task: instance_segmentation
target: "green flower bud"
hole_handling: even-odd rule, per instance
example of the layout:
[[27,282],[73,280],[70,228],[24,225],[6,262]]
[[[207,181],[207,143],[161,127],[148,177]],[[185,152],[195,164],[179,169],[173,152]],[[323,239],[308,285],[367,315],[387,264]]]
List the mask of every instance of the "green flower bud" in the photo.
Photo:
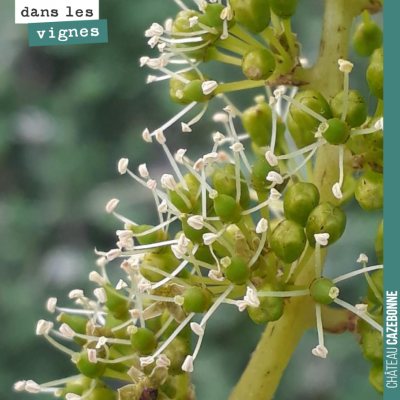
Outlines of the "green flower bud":
[[203,234],[207,233],[209,231],[205,228],[198,230],[193,228],[189,225],[187,221],[189,217],[184,217],[182,220],[182,225],[183,231],[186,237],[193,242],[198,244],[203,242],[203,237],[202,239]]
[[236,20],[243,26],[251,32],[255,33],[259,33],[266,29],[270,22],[270,6],[268,0],[231,0],[230,3],[231,8],[234,10]]
[[354,47],[357,53],[361,56],[370,56],[374,51],[382,46],[383,40],[383,33],[381,28],[374,21],[370,20],[370,21],[359,24],[355,32],[353,37]]
[[[380,269],[375,271],[371,274],[371,278],[377,290],[381,297],[383,297],[383,275],[384,277],[383,269]],[[374,304],[379,305],[381,305],[381,301],[377,298],[374,292],[371,288],[372,287],[368,286],[367,295],[368,299]]]
[[377,363],[376,365],[375,363],[371,369],[369,377],[370,382],[375,389],[381,394],[383,394],[383,384],[384,378],[383,367],[383,363]]
[[[191,212],[197,204],[197,202],[196,197],[191,194],[188,190],[182,188],[181,184],[180,183],[178,184],[179,190],[179,195],[177,191],[175,191],[167,190],[171,201],[176,208],[183,213],[187,214],[191,213]],[[183,194],[188,200],[189,204],[182,198],[180,194]]]
[[[221,18],[221,14],[225,7],[224,5],[220,4],[207,4],[206,9],[205,7],[204,14],[199,15],[199,22],[210,27],[216,28],[221,31],[223,27],[223,21]],[[232,27],[235,23],[234,19],[228,22],[228,28]]]
[[317,303],[322,304],[328,304],[332,303],[335,298],[336,298],[338,294],[338,290],[333,282],[329,279],[322,277],[323,278],[318,278],[314,280],[311,284],[310,289],[310,293],[313,298]]
[[378,363],[383,361],[383,339],[382,335],[379,331],[375,330],[371,330],[367,332],[362,336],[362,344],[363,354],[366,359],[374,363]]
[[383,99],[383,48],[378,48],[380,49],[375,50],[371,57],[370,62],[366,74],[367,81],[370,89],[373,94],[380,99]]
[[87,400],[117,400],[117,393],[109,389],[105,388],[97,388],[90,392],[90,388],[87,392],[83,393],[84,399]]
[[[236,197],[236,189],[235,168],[235,164],[228,164],[223,168],[219,168],[213,173],[212,178],[214,189],[221,195],[227,195],[235,199]],[[248,186],[246,182],[243,174],[241,172],[241,189],[240,204],[244,210],[245,209],[249,208],[250,202],[250,195]]]
[[111,311],[116,318],[121,318],[125,316],[128,312],[129,308],[129,303],[126,299],[122,298],[120,293],[112,286],[109,283],[104,286],[107,296],[107,300],[105,304],[107,308]]
[[148,266],[155,267],[163,271],[170,273],[174,271],[179,264],[179,260],[178,260],[171,254],[162,252],[158,254],[156,253],[147,253],[141,266],[140,269],[141,274],[147,279],[152,282],[158,282],[166,277],[156,272],[151,271],[145,268]]
[[207,289],[203,289],[198,287],[193,287],[185,290],[182,295],[184,300],[183,308],[188,312],[200,313],[204,313],[211,305],[212,297],[211,293]]
[[179,104],[188,104],[194,101],[199,102],[204,102],[210,100],[213,96],[213,94],[208,95],[204,95],[202,89],[202,85],[203,81],[199,79],[199,76],[195,73],[190,72],[181,74],[182,77],[189,80],[189,83],[185,83],[178,79],[174,78],[170,78],[170,95],[173,101]]
[[[359,92],[355,90],[350,90],[348,96],[348,104],[347,108],[346,121],[348,125],[352,128],[360,126],[364,123],[367,117],[367,105],[365,101]],[[344,91],[342,90],[335,95],[331,100],[330,104],[332,112],[334,117],[341,119],[343,111],[343,101]]]
[[[371,144],[374,147],[381,149],[383,149],[383,145],[384,139],[383,134],[383,130],[380,130],[373,133],[368,134],[364,136],[367,142]],[[368,127],[372,128],[381,117],[373,117],[368,124]]]
[[[74,332],[81,334],[86,334],[86,326],[88,322],[88,319],[80,316],[71,315],[63,313],[61,313],[57,318],[58,322],[64,323],[71,327]],[[86,340],[79,338],[74,337],[74,341],[81,345],[85,344]]]
[[[92,381],[90,378],[83,376],[80,377],[72,381],[67,382],[65,388],[62,389],[61,396],[59,397],[64,397],[69,393],[73,393],[82,396],[84,392],[90,388]],[[99,380],[96,383],[96,388],[100,388],[105,387],[105,383],[103,381]]]
[[[294,99],[298,101],[326,119],[330,119],[332,115],[330,107],[328,103],[322,95],[318,92],[311,90],[307,90],[297,93]],[[316,132],[321,122],[306,112],[292,104],[290,107],[290,114],[294,122],[301,128],[299,129],[310,131],[314,133]]]
[[167,398],[169,399],[174,399],[177,393],[177,389],[175,384],[173,380],[173,378],[169,377],[165,383],[161,386],[161,389],[162,393],[169,397]]
[[241,217],[242,209],[240,205],[235,200],[235,199],[227,195],[221,194],[214,199],[214,209],[217,215],[223,222],[236,223],[240,221]]
[[372,171],[368,171],[357,181],[355,192],[355,196],[358,202],[363,209],[369,211],[383,208],[383,174],[376,172]]
[[332,118],[327,121],[327,130],[322,133],[323,137],[327,140],[327,142],[333,145],[339,145],[345,143],[349,139],[350,135],[350,131],[349,127],[346,122],[342,121],[338,118]]
[[190,18],[197,17],[201,18],[202,14],[200,12],[192,10],[183,10],[185,11],[180,11],[177,15],[173,23],[172,30],[173,33],[184,33],[195,32],[200,29],[196,26],[196,25],[192,27],[190,25]]
[[[128,313],[120,319],[115,318],[115,317],[112,313],[108,313],[105,317],[106,321],[105,326],[105,328],[111,330],[111,329],[120,325],[127,321],[127,320],[131,318],[129,313]],[[116,338],[127,339],[129,335],[127,334],[126,330],[122,329],[118,330],[112,333]],[[155,318],[150,321],[154,321],[158,319]]]
[[[146,245],[155,243],[166,240],[166,236],[163,230],[161,229],[143,236],[138,236],[137,238],[138,242],[142,245]],[[137,234],[142,233],[151,229],[155,227],[148,225],[140,225],[138,226],[130,226],[130,231],[131,229],[133,233]]]
[[270,242],[272,248],[278,258],[285,263],[292,263],[300,257],[305,247],[306,241],[306,236],[303,227],[295,221],[284,220],[278,224],[278,226],[273,231]]
[[163,352],[167,356],[171,362],[168,372],[172,375],[179,375],[184,373],[181,368],[182,365],[186,357],[190,352],[189,342],[179,337],[178,337],[173,340]]
[[298,148],[302,148],[308,146],[316,141],[314,127],[313,130],[302,129],[293,119],[290,113],[289,113],[286,120],[287,126],[290,133]]
[[[258,324],[262,324],[280,319],[283,314],[284,308],[284,302],[283,298],[279,297],[259,297],[260,305],[259,307],[247,307],[248,314],[253,321]],[[256,289],[259,291],[273,291],[277,290],[271,285],[266,283]]]
[[183,94],[184,98],[189,100],[191,102],[195,101],[200,103],[203,102],[208,101],[212,96],[212,94],[208,95],[204,95],[202,88],[203,81],[199,79],[196,79],[186,84],[183,90]]
[[83,350],[80,354],[79,360],[76,364],[76,366],[81,373],[87,377],[94,379],[95,378],[100,378],[104,373],[106,369],[106,364],[99,362],[95,363],[91,363],[88,359],[88,354],[86,350]]
[[278,16],[283,19],[289,19],[295,14],[299,0],[269,0],[272,11]]
[[384,233],[383,228],[383,220],[382,220],[378,228],[375,239],[375,249],[379,263],[383,264],[383,237]]
[[276,67],[276,63],[275,58],[271,52],[266,49],[258,48],[250,51],[245,54],[242,61],[242,70],[244,74],[248,79],[253,80],[266,80],[271,76],[274,71]]
[[313,183],[299,182],[288,188],[284,198],[284,210],[286,219],[294,221],[305,227],[309,215],[314,208],[319,204],[320,196],[318,189]]
[[270,106],[264,102],[260,102],[260,103],[245,110],[242,115],[242,123],[245,129],[249,134],[252,140],[257,146],[262,147],[268,146],[270,144],[272,132],[272,112]]
[[330,235],[328,245],[335,243],[343,234],[346,226],[346,214],[338,207],[329,202],[323,202],[316,207],[310,214],[306,226],[306,232],[309,244],[313,247],[315,247],[315,241],[314,234],[327,233]]
[[[162,340],[167,340],[173,333],[179,325],[179,323],[175,320],[173,320],[162,335]],[[189,325],[186,325],[179,334],[178,337],[183,339],[184,341],[189,342],[191,337],[191,330]],[[161,315],[161,324],[162,326],[166,324],[171,315],[167,310]]]
[[231,257],[231,262],[229,266],[225,270],[225,277],[233,283],[238,285],[242,285],[246,283],[250,276],[250,270],[248,266],[244,260],[240,257]]
[[143,355],[148,355],[152,353],[156,349],[157,345],[157,340],[154,333],[150,329],[144,328],[137,328],[137,331],[131,334],[130,339],[133,349]]
[[[191,10],[185,10],[178,13],[173,23],[172,30],[173,33],[190,33],[195,32],[200,30],[199,25],[190,26],[190,18],[195,17],[201,18],[205,18],[204,14],[197,11]],[[203,59],[205,56],[207,51],[207,47],[191,52],[186,52],[187,56],[194,59],[199,60]],[[211,34],[202,35],[205,41],[211,40],[215,40],[218,36]],[[195,42],[191,44],[176,45],[176,47],[188,48],[197,46]],[[182,38],[182,36],[174,35],[178,38]]]
[[256,162],[253,167],[251,176],[252,184],[256,191],[261,191],[266,192],[271,185],[271,182],[267,181],[266,178],[269,172],[274,171],[279,172],[279,169],[276,167],[272,167],[267,161],[264,156],[260,156]]
[[202,261],[210,264],[214,264],[215,262],[215,260],[212,255],[210,250],[209,246],[204,245],[200,245],[198,249],[195,254],[195,258],[200,261]]

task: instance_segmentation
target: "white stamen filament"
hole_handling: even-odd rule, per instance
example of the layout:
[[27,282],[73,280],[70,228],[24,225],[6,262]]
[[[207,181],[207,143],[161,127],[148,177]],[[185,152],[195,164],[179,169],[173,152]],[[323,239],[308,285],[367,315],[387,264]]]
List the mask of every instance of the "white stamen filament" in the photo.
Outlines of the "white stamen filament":
[[340,276],[332,280],[333,283],[337,283],[348,279],[358,275],[361,274],[363,274],[367,272],[376,270],[383,269],[383,265],[376,265],[374,266],[368,267],[357,270]]
[[367,315],[366,315],[361,312],[357,308],[346,302],[338,298],[334,299],[335,303],[352,312],[359,317],[364,320],[377,330],[383,334],[383,327]]

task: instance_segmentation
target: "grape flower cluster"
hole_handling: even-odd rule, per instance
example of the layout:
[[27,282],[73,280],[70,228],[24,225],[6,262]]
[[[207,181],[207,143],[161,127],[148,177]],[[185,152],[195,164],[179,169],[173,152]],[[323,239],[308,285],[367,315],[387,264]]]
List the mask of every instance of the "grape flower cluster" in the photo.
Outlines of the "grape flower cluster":
[[[383,264],[368,266],[368,256],[359,254],[360,268],[331,280],[323,276],[324,249],[340,240],[346,228],[346,215],[341,206],[354,197],[365,211],[383,208],[383,147],[382,86],[383,56],[381,31],[366,13],[354,36],[354,45],[360,54],[371,57],[366,76],[370,90],[379,100],[375,116],[368,116],[367,104],[360,93],[349,88],[350,77],[354,64],[339,58],[337,66],[343,76],[343,88],[328,101],[321,92],[304,86],[299,71],[306,69],[306,61],[300,57],[300,48],[289,24],[299,1],[262,0],[194,1],[196,9],[190,9],[180,0],[173,0],[181,9],[174,19],[168,19],[163,26],[154,22],[145,33],[150,47],[159,50],[158,58],[142,57],[139,64],[154,70],[147,83],[169,81],[171,99],[183,106],[181,111],[161,127],[143,130],[143,140],[160,148],[170,165],[170,170],[155,180],[146,164],[139,165],[136,172],[125,157],[118,162],[118,172],[147,189],[154,203],[158,224],[153,226],[132,220],[118,212],[119,199],[110,199],[105,210],[119,222],[116,247],[107,251],[97,251],[97,267],[88,277],[97,286],[91,299],[81,290],[72,290],[68,296],[76,306],[62,307],[55,297],[47,301],[47,312],[57,315],[55,323],[40,319],[35,332],[69,357],[78,370],[76,375],[44,384],[25,379],[15,384],[15,390],[33,393],[47,393],[70,400],[182,400],[195,399],[190,377],[207,331],[207,324],[218,308],[228,306],[247,313],[256,325],[280,320],[290,298],[306,296],[314,301],[317,338],[312,354],[325,359],[329,354],[324,342],[323,310],[334,302],[354,315],[365,358],[372,362],[370,380],[378,391],[382,391],[382,323]],[[185,149],[169,149],[167,131],[178,127],[188,134],[205,114],[211,101],[222,102],[221,111],[212,116],[219,130],[213,133],[210,151],[198,158]],[[325,201],[313,180],[314,156],[323,146],[335,146],[338,163],[329,167],[337,170],[339,179],[331,188],[334,201]],[[201,64],[212,61],[242,68],[243,81],[221,83],[201,73]],[[367,283],[367,295],[362,303],[353,306],[340,298],[340,282],[363,274]],[[227,93],[261,87],[266,93],[256,95],[254,105],[243,111],[239,110],[228,97]],[[315,278],[307,285],[298,285],[298,278],[309,262],[315,264]],[[107,270],[118,263],[124,275],[117,283],[109,280]],[[382,263],[383,224],[377,232],[376,249]],[[108,379],[118,380],[118,388],[108,385]],[[198,107],[198,113],[190,120],[185,117]]]

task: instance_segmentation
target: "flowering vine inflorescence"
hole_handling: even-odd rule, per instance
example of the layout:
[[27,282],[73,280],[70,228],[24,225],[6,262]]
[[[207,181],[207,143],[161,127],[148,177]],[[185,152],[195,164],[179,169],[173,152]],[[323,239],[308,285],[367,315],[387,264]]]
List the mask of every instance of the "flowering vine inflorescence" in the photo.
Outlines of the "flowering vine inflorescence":
[[[143,132],[144,141],[160,147],[170,164],[170,170],[157,180],[143,163],[134,172],[125,157],[118,162],[118,171],[146,188],[154,200],[158,223],[153,226],[131,220],[117,211],[119,199],[111,199],[105,209],[120,222],[115,249],[98,252],[97,268],[88,277],[97,287],[91,300],[80,290],[72,290],[69,296],[77,305],[73,308],[60,307],[56,298],[49,299],[46,310],[57,315],[58,328],[50,321],[40,320],[35,331],[68,356],[77,367],[77,375],[45,384],[29,380],[16,383],[15,390],[36,393],[52,393],[70,400],[94,400],[195,399],[190,377],[207,331],[207,323],[219,307],[228,306],[247,313],[256,324],[263,324],[279,320],[284,315],[287,304],[295,297],[309,297],[314,305],[317,340],[311,354],[325,359],[329,353],[324,343],[324,313],[333,302],[356,316],[365,357],[373,363],[370,380],[381,392],[382,358],[382,265],[367,266],[368,258],[363,253],[358,258],[361,268],[333,279],[322,276],[325,249],[340,239],[346,229],[346,215],[341,206],[354,197],[366,211],[382,208],[383,163],[382,64],[381,32],[366,14],[354,37],[356,50],[371,58],[367,78],[371,92],[380,99],[374,117],[369,117],[366,103],[360,93],[350,89],[349,80],[354,65],[350,61],[338,59],[337,67],[343,75],[343,88],[328,99],[302,78],[306,66],[290,22],[299,1],[207,1],[195,0],[195,9],[190,9],[180,0],[174,1],[182,10],[162,26],[154,22],[145,33],[151,48],[158,48],[159,58],[142,57],[139,62],[159,74],[148,76],[148,83],[169,80],[171,99],[185,107],[161,127]],[[190,132],[207,111],[208,104],[215,99],[225,103],[213,119],[221,131],[214,132],[210,152],[194,159],[186,149],[170,150],[166,132],[179,122],[182,132]],[[337,170],[338,180],[330,188],[333,201],[325,201],[317,182],[313,182],[314,154],[329,145],[337,154],[338,163],[328,167]],[[223,83],[206,76],[200,70],[202,63],[212,61],[240,67],[244,76],[242,81]],[[365,301],[354,306],[340,299],[340,282],[360,275],[365,275],[368,289]],[[233,105],[226,93],[260,87],[267,91],[256,96],[254,105],[243,111]],[[126,276],[113,284],[106,275],[110,265],[118,263]],[[307,285],[299,284],[298,278],[309,263],[314,263],[315,275]],[[107,377],[123,382],[116,391],[105,385]],[[382,227],[379,228],[376,249],[381,258]],[[199,112],[190,121],[186,115],[198,106]],[[352,172],[364,171],[356,182]],[[246,133],[238,133],[241,123]]]

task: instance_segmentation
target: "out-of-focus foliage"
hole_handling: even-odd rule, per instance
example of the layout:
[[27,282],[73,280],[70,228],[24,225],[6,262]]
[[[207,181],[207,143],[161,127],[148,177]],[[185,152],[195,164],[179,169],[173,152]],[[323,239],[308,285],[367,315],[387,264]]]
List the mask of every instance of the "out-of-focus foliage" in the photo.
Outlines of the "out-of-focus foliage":
[[[143,127],[156,128],[179,108],[169,100],[167,84],[145,85],[147,72],[138,67],[138,58],[149,51],[142,33],[153,21],[161,21],[178,11],[173,2],[168,0],[134,0],[115,2],[101,1],[101,18],[108,19],[109,44],[80,45],[28,48],[27,25],[14,25],[14,3],[10,1],[1,3],[0,24],[0,329],[0,398],[28,398],[27,394],[11,394],[13,381],[29,378],[39,381],[54,379],[74,370],[64,356],[51,349],[43,339],[34,336],[34,327],[37,320],[45,315],[44,304],[48,297],[57,295],[62,303],[71,288],[89,288],[86,278],[94,263],[93,247],[109,248],[114,239],[115,222],[103,211],[105,203],[112,197],[121,198],[122,207],[133,220],[150,221],[152,217],[145,192],[126,179],[118,179],[115,166],[120,156],[129,157],[132,165],[148,161],[154,172],[162,170],[164,161],[158,158],[158,146],[145,144],[140,137]],[[348,400],[358,398],[373,400],[379,398],[367,382],[368,366],[362,358],[361,351],[350,335],[329,338],[330,357],[327,361],[316,359],[311,355],[312,344],[307,334],[290,365],[277,394],[277,400],[290,399]],[[240,375],[261,333],[261,328],[250,324],[246,316],[224,310],[210,327],[207,340],[196,367],[195,380],[199,399],[224,400]],[[334,247],[331,251],[341,256],[330,261],[327,274],[333,276],[355,268],[355,260],[361,251],[373,256],[373,237],[380,218],[379,213],[371,214],[371,219],[360,219],[360,207],[351,204],[350,227],[343,241],[346,245],[346,252]],[[294,21],[305,56],[314,62],[321,28],[322,0],[303,0]],[[167,137],[172,148],[187,147],[205,149],[214,128],[209,117],[190,134],[183,134],[177,129]],[[366,62],[352,53],[351,60],[357,64],[352,81],[368,100],[368,89],[357,82],[363,82]],[[228,67],[215,72],[211,64],[208,69],[218,80],[235,70]],[[352,290],[354,302],[364,295],[355,281]],[[239,106],[248,105],[254,92],[246,98],[234,99]]]

